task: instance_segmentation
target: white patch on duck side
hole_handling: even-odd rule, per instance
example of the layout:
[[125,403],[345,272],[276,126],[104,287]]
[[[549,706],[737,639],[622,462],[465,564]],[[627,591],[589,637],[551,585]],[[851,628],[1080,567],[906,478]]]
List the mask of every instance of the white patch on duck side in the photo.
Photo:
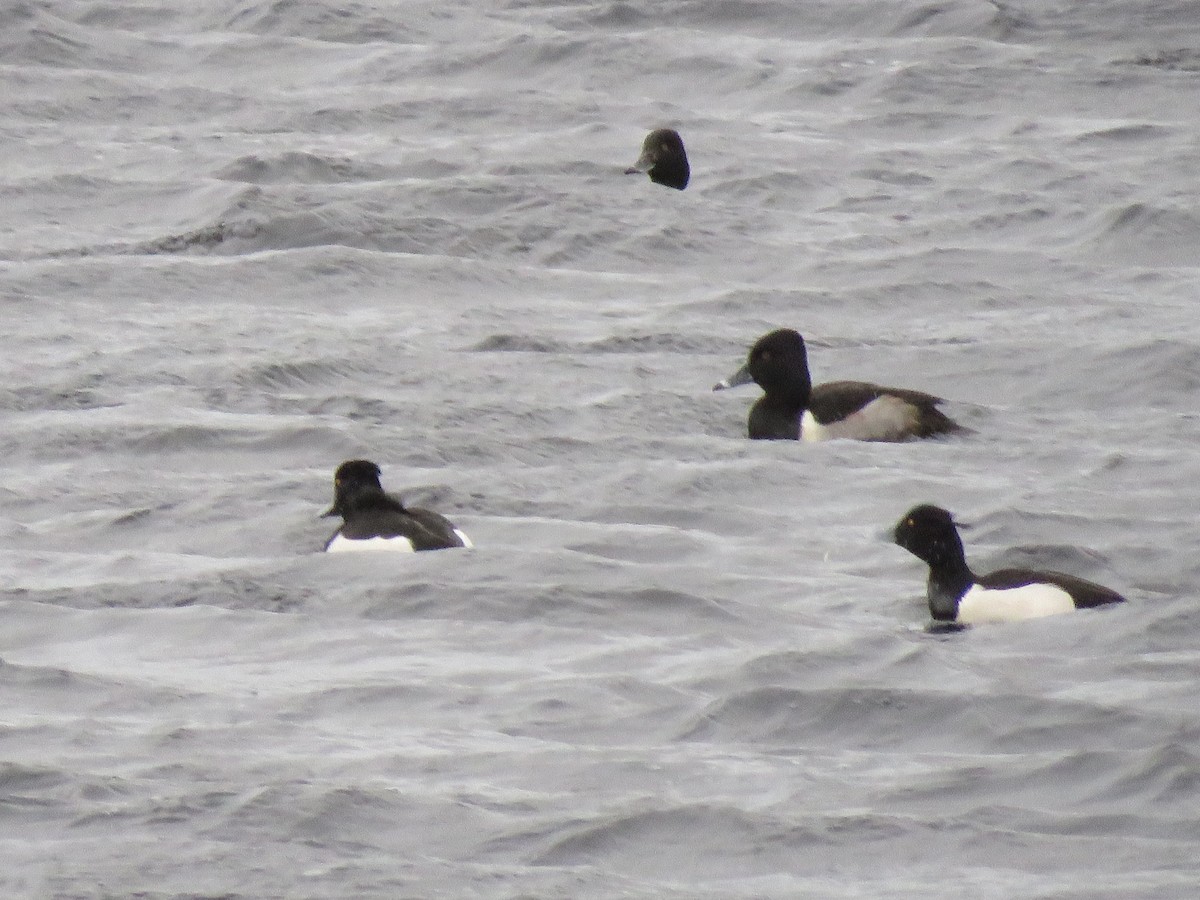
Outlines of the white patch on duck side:
[[457,528],[453,528],[454,532],[462,542],[465,549],[474,549],[474,544],[463,531]]
[[800,440],[804,442],[817,442],[830,439],[828,429],[817,421],[811,412],[807,409],[801,414],[800,427]]
[[376,537],[364,539],[349,539],[338,533],[326,548],[326,552],[388,551],[392,552],[413,553],[414,549],[411,541],[407,538],[400,536],[391,538],[381,537]]
[[883,394],[845,418],[825,424],[819,423],[808,409],[801,416],[801,441],[814,442],[841,438],[868,441],[902,441],[912,437],[915,432],[919,413],[912,404],[901,398]]
[[1074,611],[1076,607],[1070,593],[1056,585],[1045,583],[1035,583],[1019,587],[1004,589],[987,589],[975,583],[960,600],[955,621],[965,624],[1011,622]]

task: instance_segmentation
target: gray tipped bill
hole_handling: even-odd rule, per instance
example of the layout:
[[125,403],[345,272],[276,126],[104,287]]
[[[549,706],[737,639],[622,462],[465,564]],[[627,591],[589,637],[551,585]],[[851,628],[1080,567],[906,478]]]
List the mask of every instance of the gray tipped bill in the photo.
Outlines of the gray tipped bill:
[[636,174],[648,172],[653,166],[655,162],[651,150],[645,150],[633,165],[625,169],[625,174]]
[[749,363],[743,365],[737,370],[725,379],[715,384],[712,389],[714,391],[732,388],[750,383],[754,380],[749,370]]

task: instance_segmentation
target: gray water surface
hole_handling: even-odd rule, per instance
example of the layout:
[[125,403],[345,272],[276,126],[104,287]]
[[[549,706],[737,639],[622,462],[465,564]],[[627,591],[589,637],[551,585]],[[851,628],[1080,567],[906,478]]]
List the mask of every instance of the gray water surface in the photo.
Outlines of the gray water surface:
[[[2,888],[7,897],[1190,898],[1200,877],[1198,486],[1200,65],[1196,3],[780,2],[348,3],[247,0],[178,4],[12,2],[0,14],[3,368],[0,383],[0,776]],[[972,436],[904,445],[757,443],[743,437],[754,388],[711,393],[759,334],[782,325],[805,333],[815,380],[861,378],[938,393]],[[886,539],[897,517],[917,501],[943,504],[964,521],[969,558],[981,570],[1012,561],[1071,571],[1124,592],[1126,606],[955,634],[928,634],[921,564]],[[387,487],[452,517],[478,549],[400,557],[321,555],[334,467],[355,456],[378,461]],[[678,127],[692,156],[692,183],[682,194],[621,173],[656,126]]]

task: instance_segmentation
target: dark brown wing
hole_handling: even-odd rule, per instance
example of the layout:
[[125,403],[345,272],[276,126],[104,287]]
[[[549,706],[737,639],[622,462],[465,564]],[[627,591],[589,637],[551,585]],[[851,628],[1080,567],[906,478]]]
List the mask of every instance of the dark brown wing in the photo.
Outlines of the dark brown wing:
[[1125,598],[1114,591],[1103,586],[1072,575],[1053,571],[1038,571],[1012,568],[999,570],[977,578],[977,582],[983,587],[991,589],[1009,589],[1036,583],[1048,583],[1058,586],[1070,594],[1077,608],[1089,608],[1123,602]]
[[344,523],[338,533],[345,539],[362,540],[373,538],[407,538],[415,551],[442,549],[465,546],[451,522],[437,513],[426,509],[405,507],[398,499],[381,492],[357,494],[348,503],[349,509],[343,513]]
[[846,419],[880,397],[892,397],[912,407],[911,437],[926,437],[957,432],[965,429],[936,408],[944,399],[921,391],[888,387],[860,381],[834,381],[813,386],[808,409],[819,424],[826,425]]

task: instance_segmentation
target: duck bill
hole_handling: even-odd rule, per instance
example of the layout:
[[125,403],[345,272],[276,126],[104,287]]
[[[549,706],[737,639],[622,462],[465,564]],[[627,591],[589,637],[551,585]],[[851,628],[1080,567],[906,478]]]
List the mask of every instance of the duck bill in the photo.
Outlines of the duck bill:
[[748,363],[743,365],[725,379],[717,383],[713,387],[714,391],[732,388],[751,383],[753,380]]
[[339,516],[341,515],[338,505],[336,504],[332,506],[325,512],[320,515],[319,518],[323,518]]
[[650,153],[643,153],[632,166],[625,169],[625,174],[643,174],[648,172],[653,167],[654,162]]

